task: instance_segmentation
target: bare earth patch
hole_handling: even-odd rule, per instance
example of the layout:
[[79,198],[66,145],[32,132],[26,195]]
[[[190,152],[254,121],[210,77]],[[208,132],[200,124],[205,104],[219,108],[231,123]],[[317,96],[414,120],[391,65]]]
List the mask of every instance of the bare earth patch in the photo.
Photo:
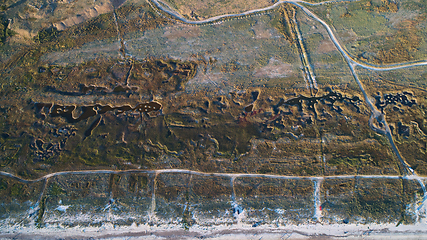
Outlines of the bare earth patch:
[[329,40],[325,40],[321,41],[317,49],[317,53],[323,54],[324,53],[328,53],[337,50],[333,42]]
[[292,67],[292,65],[285,63],[275,59],[276,58],[271,58],[269,61],[268,65],[262,68],[255,70],[254,75],[254,76],[259,78],[266,77],[272,78],[287,77],[293,74]]
[[114,8],[112,4],[106,3],[104,4],[98,5],[88,9],[86,9],[82,12],[59,22],[52,24],[59,30],[63,30],[67,28],[83,22],[90,19],[98,16],[105,13],[111,12]]
[[182,37],[185,38],[194,38],[199,36],[200,35],[200,31],[199,27],[195,26],[184,26],[181,28],[170,28],[165,31],[163,36],[167,38],[169,39],[167,40],[175,40]]
[[272,36],[272,34],[268,27],[267,28],[266,24],[261,22],[262,23],[257,23],[256,25],[252,27],[252,31],[253,30],[255,34],[255,38],[259,39],[266,38],[271,38]]

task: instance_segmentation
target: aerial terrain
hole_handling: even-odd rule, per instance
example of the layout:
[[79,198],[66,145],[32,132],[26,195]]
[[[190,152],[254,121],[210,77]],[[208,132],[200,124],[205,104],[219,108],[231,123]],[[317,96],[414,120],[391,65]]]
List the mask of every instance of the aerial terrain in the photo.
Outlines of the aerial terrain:
[[356,0],[352,1],[188,0],[0,0],[0,237],[33,239],[66,236],[73,238],[127,236],[143,236],[161,239],[176,235],[189,238],[215,238],[237,234],[285,238],[322,236],[341,237],[403,235],[419,237],[427,234],[427,0]]

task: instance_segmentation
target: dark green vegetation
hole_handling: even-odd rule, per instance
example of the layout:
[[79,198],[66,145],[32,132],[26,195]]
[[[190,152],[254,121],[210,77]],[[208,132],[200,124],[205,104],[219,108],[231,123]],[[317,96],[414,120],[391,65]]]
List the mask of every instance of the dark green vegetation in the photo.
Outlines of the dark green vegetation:
[[303,223],[310,219],[313,215],[313,183],[309,180],[300,179],[296,180],[275,179],[263,178],[239,178],[235,180],[235,189],[236,199],[241,199],[241,206],[245,211],[252,224],[259,222],[263,224],[270,223],[275,223],[277,224],[290,222],[297,223]]
[[[315,208],[314,199],[315,182],[307,179],[285,179],[256,176],[237,177],[227,176],[202,175],[191,173],[174,173],[124,172],[113,174],[101,174],[93,173],[84,175],[74,174],[50,177],[41,196],[43,180],[35,184],[17,184],[9,178],[0,178],[0,192],[8,196],[2,199],[2,219],[30,207],[34,208],[27,220],[33,219],[38,227],[58,223],[71,227],[77,224],[84,226],[98,226],[108,222],[118,225],[169,223],[181,225],[186,230],[195,224],[206,226],[237,222],[236,216],[243,214],[242,222],[256,226],[266,224],[284,225],[305,223],[313,220]],[[404,179],[382,179],[353,177],[346,179],[326,179],[318,183],[320,188],[319,198],[322,210],[322,221],[329,223],[380,223],[413,224],[416,219],[413,209],[422,197],[422,190],[416,181]],[[38,205],[28,206],[27,200],[38,203]],[[108,212],[115,214],[114,218],[108,218]],[[80,213],[79,219],[74,219],[74,213]]]
[[394,179],[387,180],[381,179],[361,179],[356,178],[345,180],[325,180],[322,191],[324,219],[333,222],[335,217],[340,217],[345,224],[357,222],[363,219],[365,223],[380,222],[389,222],[401,224],[414,224],[416,216],[410,209],[422,193],[418,183],[412,180]]
[[34,39],[35,42],[40,44],[47,43],[51,43],[51,42],[56,40],[59,37],[60,33],[55,27],[49,27],[51,28],[42,29]]
[[40,201],[41,193],[43,186],[43,181],[38,182],[34,183],[23,183],[10,178],[4,177],[0,177],[0,200],[2,204],[0,206],[0,220],[9,219],[13,222],[14,220],[17,223],[21,222],[21,223],[25,224],[31,219],[26,219],[31,212],[31,210],[36,208],[36,202]]
[[0,46],[2,46],[8,37],[10,37],[17,33],[8,28],[9,24],[9,20],[5,19],[3,15],[1,13],[0,15]]

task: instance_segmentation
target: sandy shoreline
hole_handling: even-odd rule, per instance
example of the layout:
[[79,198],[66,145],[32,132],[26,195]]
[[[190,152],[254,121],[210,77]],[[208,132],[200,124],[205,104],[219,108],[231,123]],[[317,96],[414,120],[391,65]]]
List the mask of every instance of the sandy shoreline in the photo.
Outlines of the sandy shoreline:
[[222,226],[206,227],[197,225],[193,226],[188,230],[183,229],[181,225],[168,225],[154,226],[144,225],[136,226],[136,225],[116,227],[111,224],[105,224],[100,227],[80,227],[66,228],[56,225],[52,225],[39,229],[35,227],[16,227],[0,228],[0,239],[111,239],[220,239],[344,239],[342,238],[355,239],[423,239],[427,239],[427,225],[425,222],[412,225],[378,224],[322,224],[322,223],[302,225],[290,225],[277,227],[270,225],[266,225],[255,227],[248,225],[238,224],[230,226]]

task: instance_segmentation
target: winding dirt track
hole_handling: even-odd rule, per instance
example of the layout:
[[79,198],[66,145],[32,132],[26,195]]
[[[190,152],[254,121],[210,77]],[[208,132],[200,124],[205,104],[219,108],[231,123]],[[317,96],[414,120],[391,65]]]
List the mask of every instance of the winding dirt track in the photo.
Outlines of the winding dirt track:
[[394,179],[421,180],[427,181],[427,177],[422,177],[414,175],[408,175],[404,176],[396,175],[342,175],[320,176],[293,176],[281,175],[261,174],[239,173],[212,173],[204,172],[182,169],[162,169],[158,170],[93,170],[71,171],[65,171],[52,173],[36,179],[24,179],[10,173],[0,171],[1,176],[9,177],[18,181],[25,183],[33,183],[46,180],[56,176],[71,175],[101,174],[117,174],[140,173],[156,174],[167,173],[176,173],[189,174],[203,176],[217,176],[233,178],[267,178],[278,179],[301,180],[308,180],[315,181],[331,179],[349,179],[353,178],[370,179]]

